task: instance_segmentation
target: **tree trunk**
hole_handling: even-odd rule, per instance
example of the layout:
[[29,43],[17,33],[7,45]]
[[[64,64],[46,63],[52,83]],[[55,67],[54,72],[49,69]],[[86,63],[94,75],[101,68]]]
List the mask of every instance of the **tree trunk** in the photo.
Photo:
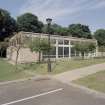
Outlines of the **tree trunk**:
[[17,50],[16,57],[16,62],[15,63],[16,69],[17,71],[17,67],[19,54],[20,46]]

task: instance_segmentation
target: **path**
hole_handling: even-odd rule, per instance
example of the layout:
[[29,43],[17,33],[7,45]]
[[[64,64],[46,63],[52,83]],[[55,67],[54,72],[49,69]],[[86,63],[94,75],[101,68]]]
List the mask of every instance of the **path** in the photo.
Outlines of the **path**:
[[0,105],[105,105],[105,94],[102,98],[100,95],[93,94],[88,92],[88,93],[81,89],[73,87],[63,83],[54,80],[47,78],[49,79],[39,80],[27,80],[23,82],[12,83],[8,84],[0,85]]
[[55,75],[54,78],[63,82],[69,82],[77,79],[82,78],[89,75],[93,74],[97,72],[105,70],[105,63],[101,63],[103,64],[98,64],[86,67],[77,69],[70,71]]

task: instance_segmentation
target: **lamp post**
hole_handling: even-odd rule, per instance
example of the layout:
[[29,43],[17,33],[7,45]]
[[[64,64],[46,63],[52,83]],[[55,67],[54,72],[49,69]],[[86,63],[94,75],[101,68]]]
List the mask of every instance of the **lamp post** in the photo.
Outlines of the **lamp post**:
[[50,43],[51,45],[50,40],[50,30],[52,19],[48,18],[46,20],[48,27],[47,26],[48,32],[48,42],[49,46],[48,55],[48,62],[47,60],[48,66],[48,72],[51,72],[51,66],[50,53],[50,45],[51,47]]

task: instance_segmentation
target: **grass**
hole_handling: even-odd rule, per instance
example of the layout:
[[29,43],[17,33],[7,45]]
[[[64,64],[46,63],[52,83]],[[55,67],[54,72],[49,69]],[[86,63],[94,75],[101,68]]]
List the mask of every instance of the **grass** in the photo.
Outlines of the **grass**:
[[17,71],[15,70],[15,66],[11,65],[12,64],[6,63],[8,62],[2,59],[0,59],[0,82],[3,81],[16,80],[16,79],[25,78],[29,76],[30,75],[28,75],[23,71],[19,71],[21,70]]
[[92,89],[103,92],[105,93],[105,71],[100,71],[102,72],[99,72],[95,74],[88,76],[84,78],[78,79],[80,80],[72,81],[77,84],[82,85],[91,89]]
[[[91,59],[87,60],[73,60],[63,61],[59,61],[52,63],[52,73],[50,74],[56,74],[68,71],[75,69],[84,67],[89,66],[95,64],[101,63],[105,62],[105,59]],[[31,71],[36,73],[39,74],[48,74],[47,71],[47,64],[25,64],[27,65],[23,65],[23,68],[28,70],[32,70]]]
[[[24,78],[31,77],[35,75],[36,74],[41,74],[45,75],[48,74],[47,69],[47,65],[46,63],[40,64],[35,63],[31,64],[24,64],[18,65],[18,69],[16,72],[15,67],[16,66],[12,66],[14,65],[8,63],[6,60],[0,59],[0,82],[3,81],[14,80]],[[67,71],[68,71],[79,68],[91,65],[105,62],[105,59],[92,59],[88,60],[73,60],[59,61],[52,63],[52,73],[50,73],[54,75],[55,74],[61,73]]]

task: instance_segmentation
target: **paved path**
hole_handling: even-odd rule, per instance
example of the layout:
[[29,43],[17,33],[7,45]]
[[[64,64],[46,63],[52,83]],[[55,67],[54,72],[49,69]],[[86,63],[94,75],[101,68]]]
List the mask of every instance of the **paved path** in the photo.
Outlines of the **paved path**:
[[87,76],[91,74],[93,74],[97,72],[105,70],[105,63],[101,63],[103,64],[98,64],[86,67],[77,69],[70,71],[59,74],[54,76],[55,79],[56,77],[56,79],[61,81],[64,82],[69,82],[73,80],[74,80]]
[[81,89],[70,86],[51,79],[46,79],[42,80],[28,80],[23,82],[13,83],[2,85],[0,85],[0,105],[105,105],[105,96],[101,97],[100,95],[93,94],[85,91]]

